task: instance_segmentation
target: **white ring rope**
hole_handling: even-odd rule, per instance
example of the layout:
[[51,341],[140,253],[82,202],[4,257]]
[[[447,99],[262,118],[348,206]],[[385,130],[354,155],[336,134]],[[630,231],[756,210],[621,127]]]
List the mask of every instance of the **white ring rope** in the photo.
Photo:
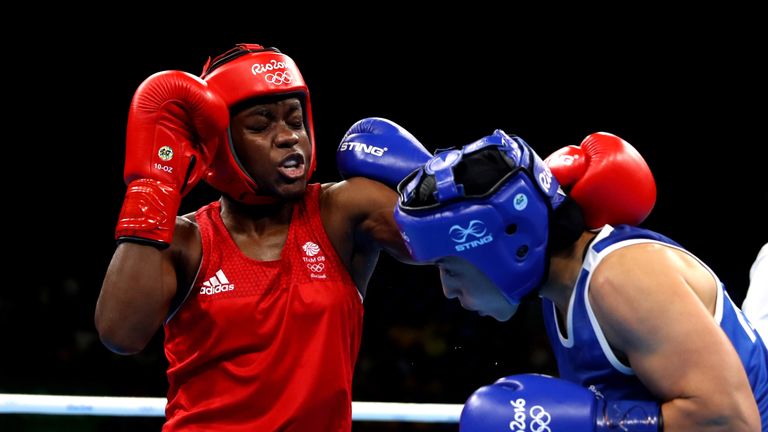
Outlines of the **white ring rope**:
[[[115,416],[164,417],[166,398],[135,397],[75,396],[19,394],[0,394],[0,414],[43,414],[66,415]],[[387,402],[352,402],[352,418],[356,421],[388,421],[442,423],[458,423],[463,404],[455,404],[391,403]]]

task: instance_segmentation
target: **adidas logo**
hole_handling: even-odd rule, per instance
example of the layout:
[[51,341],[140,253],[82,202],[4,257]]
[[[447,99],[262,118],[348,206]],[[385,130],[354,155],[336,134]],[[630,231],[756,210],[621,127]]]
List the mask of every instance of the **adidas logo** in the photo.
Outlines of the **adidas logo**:
[[235,288],[234,284],[230,283],[226,277],[220,268],[210,280],[204,282],[200,289],[200,295],[210,295],[217,294],[221,292],[231,291]]

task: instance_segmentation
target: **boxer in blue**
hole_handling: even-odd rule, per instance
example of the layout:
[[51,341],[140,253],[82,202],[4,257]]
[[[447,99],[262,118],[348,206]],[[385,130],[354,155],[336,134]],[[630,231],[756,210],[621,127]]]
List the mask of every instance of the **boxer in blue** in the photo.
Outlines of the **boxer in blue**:
[[[768,431],[768,350],[741,311],[733,304],[716,274],[695,256],[664,235],[629,225],[594,225],[596,211],[616,205],[608,195],[575,200],[585,183],[594,181],[590,168],[554,174],[523,139],[500,131],[459,149],[441,152],[399,184],[400,201],[394,215],[415,261],[439,266],[445,296],[458,299],[463,307],[502,321],[510,318],[526,295],[541,296],[546,328],[557,359],[560,378],[531,374],[508,376],[476,391],[467,401],[461,416],[461,431],[579,432],[584,431]],[[624,181],[617,171],[600,180],[603,184]],[[606,133],[599,140],[621,140]],[[627,197],[618,207],[632,207]]]

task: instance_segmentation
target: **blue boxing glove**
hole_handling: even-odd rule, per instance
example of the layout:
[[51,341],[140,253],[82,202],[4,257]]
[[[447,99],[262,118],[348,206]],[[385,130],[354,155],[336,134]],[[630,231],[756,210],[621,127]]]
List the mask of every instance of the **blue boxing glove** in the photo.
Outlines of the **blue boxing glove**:
[[356,176],[361,176],[381,182],[393,188],[410,173],[428,161],[432,156],[415,137],[403,128],[390,120],[372,117],[360,120],[351,127],[342,139],[337,151],[337,165],[340,173],[344,179]]
[[594,432],[615,431],[638,432],[657,432],[663,430],[660,406],[653,401],[607,401],[590,390],[571,382],[543,375],[525,374],[502,378],[491,385],[480,388],[465,403],[460,419],[460,432],[485,432],[505,430],[515,432]]

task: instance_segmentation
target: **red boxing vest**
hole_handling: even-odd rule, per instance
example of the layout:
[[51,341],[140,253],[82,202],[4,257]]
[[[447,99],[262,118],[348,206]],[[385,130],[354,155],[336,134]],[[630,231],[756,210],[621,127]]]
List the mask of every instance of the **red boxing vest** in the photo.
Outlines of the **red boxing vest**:
[[168,372],[169,388],[164,431],[351,431],[351,388],[353,371],[360,344],[363,314],[362,300],[356,287],[326,235],[319,212],[320,184],[310,184],[303,200],[295,205],[287,238],[278,261],[258,261],[247,257],[238,248],[221,221],[219,201],[197,210],[196,217],[202,239],[202,263],[191,292],[176,314],[165,324],[165,351],[169,364]]

